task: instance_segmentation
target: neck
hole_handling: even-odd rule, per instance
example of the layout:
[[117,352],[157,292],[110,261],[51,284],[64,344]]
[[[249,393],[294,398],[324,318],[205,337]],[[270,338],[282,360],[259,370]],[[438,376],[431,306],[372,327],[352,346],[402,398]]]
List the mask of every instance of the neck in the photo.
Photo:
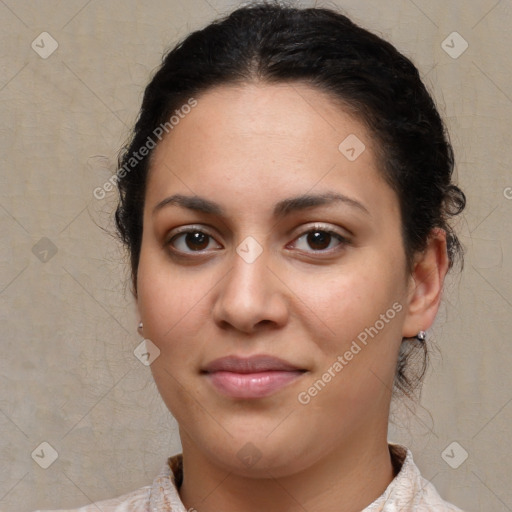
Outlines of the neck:
[[227,471],[208,458],[186,436],[182,438],[183,452],[183,481],[180,491],[180,497],[187,510],[193,509],[203,512],[261,512],[261,510],[285,510],[289,512],[321,512],[327,510],[335,510],[339,512],[359,512],[377,499],[385,490],[394,478],[393,466],[386,438],[381,439],[369,438],[359,441],[351,440],[331,450],[315,463],[305,469],[278,478],[272,477],[272,468],[268,469],[268,477],[255,478],[238,474],[234,471]]

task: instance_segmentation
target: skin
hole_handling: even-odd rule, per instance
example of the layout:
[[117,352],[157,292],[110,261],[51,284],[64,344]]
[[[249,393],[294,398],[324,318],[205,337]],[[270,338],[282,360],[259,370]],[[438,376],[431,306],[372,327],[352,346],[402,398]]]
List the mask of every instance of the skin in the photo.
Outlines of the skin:
[[[250,84],[213,88],[197,98],[198,104],[154,150],[144,207],[143,236],[137,283],[137,303],[146,336],[162,351],[150,367],[160,394],[178,423],[183,447],[184,481],[179,493],[186,507],[203,512],[259,511],[263,510],[352,512],[361,510],[379,497],[394,478],[387,442],[388,415],[397,357],[402,340],[430,327],[436,315],[447,265],[445,232],[434,230],[425,251],[416,256],[412,274],[407,274],[397,194],[381,178],[374,143],[363,124],[333,104],[332,98],[304,84]],[[211,386],[200,370],[213,359],[233,354],[243,357],[261,353],[280,357],[308,371],[269,397],[248,400],[226,397]],[[363,331],[374,324],[396,302],[403,307],[306,406],[296,398],[322,376]],[[341,201],[292,212],[282,218],[272,216],[275,204],[294,195],[340,193],[361,203],[363,209]],[[204,197],[219,204],[225,215],[199,212],[173,204],[154,211],[156,205],[173,194]],[[349,161],[337,148],[349,134],[355,134],[367,147],[355,161]],[[249,235],[259,243],[263,252],[253,263],[246,262],[235,250]],[[317,223],[347,239],[327,238],[321,247],[308,240],[307,233],[318,231]],[[186,226],[210,235],[198,249],[193,240],[175,231]],[[249,465],[238,454],[244,446],[260,458]]]

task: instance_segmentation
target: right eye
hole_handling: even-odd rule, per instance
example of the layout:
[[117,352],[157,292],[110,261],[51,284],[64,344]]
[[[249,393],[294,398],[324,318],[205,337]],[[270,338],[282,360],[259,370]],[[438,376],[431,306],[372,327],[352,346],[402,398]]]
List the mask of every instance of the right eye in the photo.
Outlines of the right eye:
[[[201,253],[209,248],[211,241],[215,241],[212,236],[199,229],[193,228],[185,228],[173,236],[171,236],[167,244],[171,246],[174,250],[186,254]],[[217,245],[216,250],[223,247],[215,242]]]

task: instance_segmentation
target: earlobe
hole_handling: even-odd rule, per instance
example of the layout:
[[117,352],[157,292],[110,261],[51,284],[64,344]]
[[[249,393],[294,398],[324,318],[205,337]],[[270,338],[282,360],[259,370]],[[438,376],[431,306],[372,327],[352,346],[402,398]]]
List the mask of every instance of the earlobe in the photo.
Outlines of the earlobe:
[[433,323],[440,304],[444,281],[449,265],[446,240],[446,232],[440,228],[435,228],[431,233],[425,250],[417,255],[412,273],[410,277],[410,282],[407,309],[402,335],[404,338],[416,336],[418,332],[427,330]]

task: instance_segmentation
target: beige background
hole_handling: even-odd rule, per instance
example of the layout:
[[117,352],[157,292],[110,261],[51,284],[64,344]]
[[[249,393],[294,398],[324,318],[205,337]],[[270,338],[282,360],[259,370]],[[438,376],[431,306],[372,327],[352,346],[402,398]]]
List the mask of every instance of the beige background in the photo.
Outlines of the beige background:
[[[126,284],[127,272],[119,246],[108,233],[115,195],[112,191],[102,201],[93,198],[93,189],[104,184],[114,170],[114,159],[134,120],[150,73],[159,62],[163,51],[191,30],[199,27],[238,4],[228,0],[36,0],[0,0],[1,106],[0,132],[1,172],[0,223],[4,239],[0,249],[0,287],[2,354],[0,361],[0,510],[23,512],[35,509],[77,506],[118,495],[150,483],[168,456],[181,450],[176,425],[160,399],[149,370],[132,353],[140,341],[136,332],[137,316]],[[340,0],[335,3],[358,22],[389,39],[416,62],[447,121],[456,152],[459,180],[468,197],[469,208],[457,225],[467,252],[465,271],[450,280],[445,302],[431,337],[439,348],[427,378],[421,408],[398,411],[389,438],[409,445],[422,472],[446,498],[468,511],[512,511],[511,456],[512,390],[510,336],[512,329],[512,198],[511,146],[512,84],[512,3],[507,0]],[[470,44],[458,59],[450,57],[440,45],[455,30]],[[44,31],[58,42],[57,50],[44,60],[30,45]],[[54,463],[44,470],[31,455],[45,441],[59,453]],[[469,458],[454,470],[442,459],[442,451],[455,440],[461,445],[448,453],[458,460],[466,449]]]

